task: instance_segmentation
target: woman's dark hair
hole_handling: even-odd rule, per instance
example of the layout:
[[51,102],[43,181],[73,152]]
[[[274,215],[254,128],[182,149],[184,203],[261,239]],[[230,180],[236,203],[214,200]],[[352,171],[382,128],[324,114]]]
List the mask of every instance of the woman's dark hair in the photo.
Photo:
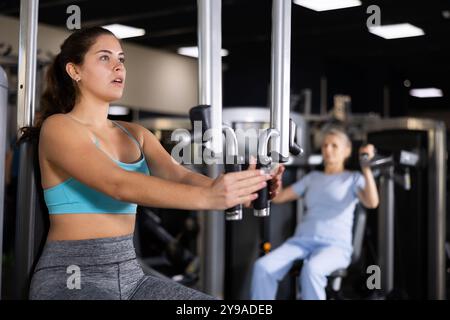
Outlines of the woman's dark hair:
[[77,65],[82,64],[86,53],[95,42],[98,37],[102,35],[115,35],[107,29],[99,27],[92,27],[78,30],[71,34],[62,44],[59,53],[49,67],[46,74],[46,86],[40,101],[40,116],[36,117],[34,125],[20,128],[19,130],[22,134],[17,143],[19,144],[25,141],[38,141],[41,127],[44,120],[54,114],[70,112],[74,106],[79,94],[77,83],[70,77],[66,71],[66,63],[73,63]]

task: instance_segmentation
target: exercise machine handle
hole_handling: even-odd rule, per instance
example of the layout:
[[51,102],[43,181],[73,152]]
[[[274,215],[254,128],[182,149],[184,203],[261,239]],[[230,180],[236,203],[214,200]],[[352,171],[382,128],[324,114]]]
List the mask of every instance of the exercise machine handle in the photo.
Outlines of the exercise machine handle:
[[290,125],[289,130],[289,152],[295,156],[299,156],[303,154],[304,151],[303,150],[296,142],[297,125],[296,124],[292,119],[290,119],[289,124]]
[[[226,125],[222,125],[222,130],[225,134],[226,139],[225,146],[225,173],[234,172],[238,172],[242,170],[241,163],[243,163],[242,158],[238,154],[238,143],[236,135],[233,129]],[[192,127],[194,128],[195,121],[201,121],[202,125],[202,135],[204,135],[207,130],[211,129],[211,106],[207,105],[200,105],[192,108],[189,112]],[[242,205],[238,205],[225,210],[225,219],[233,221],[242,219]],[[231,163],[228,162],[231,156]]]
[[[269,175],[272,163],[272,157],[268,155],[268,147],[270,139],[273,138],[279,137],[280,134],[278,130],[270,128],[264,130],[261,134],[258,140],[258,158],[256,168],[263,170]],[[258,198],[253,201],[254,215],[258,217],[264,217],[270,215],[270,195],[269,193],[271,185],[269,180],[267,186],[263,188],[258,191]]]

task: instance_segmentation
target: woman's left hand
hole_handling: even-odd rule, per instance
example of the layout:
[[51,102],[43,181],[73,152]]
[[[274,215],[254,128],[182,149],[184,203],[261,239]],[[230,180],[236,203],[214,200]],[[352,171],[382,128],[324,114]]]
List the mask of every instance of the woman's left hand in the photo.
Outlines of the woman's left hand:
[[[270,190],[269,195],[271,200],[276,197],[276,196],[280,191],[282,188],[282,175],[285,170],[285,168],[283,165],[279,165],[272,173],[272,178],[270,181]],[[248,170],[252,170],[256,168],[256,159],[252,157],[250,159],[250,163],[248,169]],[[248,202],[243,205],[247,208],[253,207],[251,202]]]
[[368,156],[368,160],[370,160],[374,157],[375,153],[375,149],[374,145],[370,144],[366,144],[368,145],[361,146],[359,150],[359,154],[367,154]]
[[285,170],[285,168],[283,165],[279,165],[276,170],[273,174],[273,178],[269,181],[271,181],[270,186],[270,199],[271,199],[275,198],[282,188],[282,175]]

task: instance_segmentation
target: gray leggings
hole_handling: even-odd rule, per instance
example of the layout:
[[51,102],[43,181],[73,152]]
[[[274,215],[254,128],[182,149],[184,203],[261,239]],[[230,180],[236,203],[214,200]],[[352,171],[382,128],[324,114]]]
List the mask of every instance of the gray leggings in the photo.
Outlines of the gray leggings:
[[71,299],[140,300],[185,300],[189,299],[194,300],[214,299],[212,297],[181,285],[173,281],[159,278],[145,274],[136,258],[132,235],[118,237],[81,240],[52,241],[47,243],[35,269],[31,282],[29,298],[44,300],[56,299],[61,300]]

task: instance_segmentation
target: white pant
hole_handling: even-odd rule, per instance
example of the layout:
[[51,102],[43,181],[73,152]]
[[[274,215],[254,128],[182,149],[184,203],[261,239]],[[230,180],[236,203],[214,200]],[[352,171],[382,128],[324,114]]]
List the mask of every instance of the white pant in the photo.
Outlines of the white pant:
[[305,300],[326,300],[325,288],[327,284],[327,276],[338,269],[348,267],[351,259],[351,250],[336,246],[331,243],[315,239],[307,239],[296,236],[289,239],[279,247],[273,251],[257,260],[254,266],[251,287],[251,299],[266,300],[275,299],[279,281],[283,278],[290,269],[294,261],[298,259],[304,259],[302,270],[300,276],[301,297]]

